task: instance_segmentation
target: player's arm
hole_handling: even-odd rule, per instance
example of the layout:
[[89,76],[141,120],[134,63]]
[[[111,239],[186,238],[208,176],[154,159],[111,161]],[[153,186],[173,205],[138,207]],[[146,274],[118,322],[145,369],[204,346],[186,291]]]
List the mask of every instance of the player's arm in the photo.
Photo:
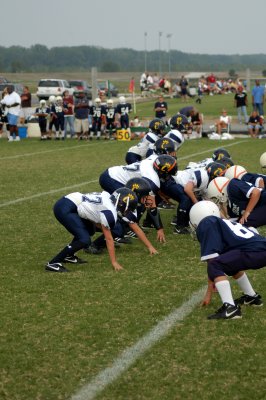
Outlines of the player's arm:
[[208,284],[206,292],[203,299],[201,303],[201,306],[205,306],[210,304],[212,298],[212,294],[214,290],[213,286],[213,282],[208,279]]
[[194,204],[198,202],[198,201],[194,193],[194,183],[191,181],[189,181],[184,187],[184,191],[190,198],[193,203]]
[[252,211],[253,211],[259,200],[261,195],[261,190],[257,188],[254,188],[251,193],[249,201],[243,214],[239,221],[239,223],[243,224],[248,221],[247,220]]
[[106,242],[106,244],[111,262],[113,267],[115,270],[116,271],[122,270],[123,269],[121,265],[117,262],[115,252],[115,250],[113,238],[110,230],[103,225],[101,225],[101,228],[103,232]]
[[129,223],[129,226],[130,228],[138,237],[148,249],[150,253],[150,255],[157,254],[158,254],[158,252],[153,246],[146,236],[144,232],[142,230],[138,225],[137,223]]

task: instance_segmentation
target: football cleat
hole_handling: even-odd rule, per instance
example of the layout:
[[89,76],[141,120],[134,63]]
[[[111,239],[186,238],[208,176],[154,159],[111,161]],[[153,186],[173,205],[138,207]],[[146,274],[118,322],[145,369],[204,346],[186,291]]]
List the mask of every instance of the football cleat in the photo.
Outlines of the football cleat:
[[65,257],[64,261],[65,263],[78,264],[84,264],[88,262],[84,260],[83,260],[76,256],[69,256]]
[[102,254],[103,251],[104,250],[98,247],[93,243],[91,245],[85,248],[84,247],[84,252],[91,254],[96,255]]
[[208,316],[207,319],[211,320],[214,319],[238,319],[242,318],[241,310],[239,305],[232,305],[228,303],[224,303],[222,307],[217,310],[214,314]]
[[131,231],[133,230],[129,230],[125,233],[125,237],[128,238],[130,238],[137,239],[138,237],[135,232]]
[[250,296],[246,294],[245,294],[238,298],[234,300],[235,304],[238,305],[247,305],[256,306],[258,307],[263,306],[263,301],[260,295],[256,293],[255,296]]
[[48,262],[45,267],[45,270],[49,272],[58,272],[62,273],[65,272],[69,272],[69,270],[64,267],[61,263],[50,263]]
[[153,229],[154,227],[154,225],[150,222],[144,220],[141,226],[142,229],[145,230]]
[[178,225],[177,224],[177,216],[174,216],[170,224],[174,226]]
[[190,234],[190,231],[188,227],[179,227],[177,225],[174,229],[173,234]]
[[126,237],[116,237],[113,239],[115,243],[124,244],[132,244],[132,240],[131,242],[130,238]]

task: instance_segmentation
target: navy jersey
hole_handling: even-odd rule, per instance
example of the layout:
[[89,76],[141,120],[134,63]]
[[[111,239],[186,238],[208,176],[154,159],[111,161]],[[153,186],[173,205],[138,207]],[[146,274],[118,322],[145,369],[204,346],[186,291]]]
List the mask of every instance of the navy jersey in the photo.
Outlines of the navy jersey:
[[236,222],[234,222],[213,216],[210,216],[203,219],[198,226],[196,231],[197,237],[201,247],[201,260],[204,261],[214,258],[231,250],[238,249],[248,252],[253,252],[266,251],[266,239],[253,231]]
[[52,105],[51,109],[51,113],[52,113],[56,114],[57,118],[64,118],[64,116],[65,112],[64,114],[63,104],[61,105],[56,103]]
[[246,209],[246,205],[247,205],[251,194],[255,187],[251,183],[240,180],[239,180],[235,178],[231,180],[230,181],[227,187],[228,198],[228,202],[229,208],[233,214],[233,215],[238,217],[242,215],[242,212]]
[[49,107],[45,106],[44,107],[40,107],[36,108],[36,109],[35,113],[38,114],[38,118],[39,122],[41,121],[45,121],[47,120],[47,116],[49,115],[51,111]]
[[118,104],[116,108],[116,112],[122,115],[122,116],[127,115],[128,115],[132,108],[131,104],[129,103],[121,103],[119,104]]
[[257,187],[259,187],[260,179],[263,179],[265,188],[266,186],[266,175],[254,173],[245,173],[241,178],[242,181],[248,182]]
[[106,107],[102,105],[100,106],[93,106],[92,105],[91,110],[90,112],[94,120],[101,120],[102,116],[102,115],[106,115]]
[[106,119],[107,123],[111,123],[115,121],[115,107],[107,107],[106,110]]

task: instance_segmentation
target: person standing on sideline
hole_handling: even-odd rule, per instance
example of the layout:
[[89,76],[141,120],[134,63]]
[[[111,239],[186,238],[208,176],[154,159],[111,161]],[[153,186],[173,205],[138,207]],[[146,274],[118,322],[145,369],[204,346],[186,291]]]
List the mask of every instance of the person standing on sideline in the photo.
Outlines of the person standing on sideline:
[[182,102],[187,102],[188,96],[188,82],[184,75],[182,75],[180,81],[179,80],[179,85],[181,89],[181,96]]
[[155,114],[155,118],[157,118],[162,119],[166,124],[167,120],[167,115],[168,105],[166,101],[164,99],[162,95],[160,95],[157,102],[155,103],[154,108]]
[[[10,142],[14,140],[17,141],[20,141],[20,137],[19,137],[17,124],[18,122],[20,111],[21,99],[19,95],[15,91],[13,86],[8,84],[7,89],[7,93],[1,101],[1,104],[5,106],[8,110],[7,116],[9,127],[9,139],[8,139]],[[13,135],[16,135],[15,140],[13,137]]]
[[245,121],[245,123],[247,123],[249,119],[248,115],[247,114],[247,93],[244,91],[242,86],[238,86],[237,92],[236,93],[234,97],[234,104],[237,109],[238,116],[238,120],[241,125],[242,121],[242,117],[241,113],[243,113]]
[[63,98],[64,118],[64,137],[66,140],[67,134],[67,129],[69,125],[70,133],[70,137],[73,138],[75,134],[74,123],[74,101],[73,96],[70,95],[68,90],[65,90],[63,94]]
[[253,109],[254,111],[258,111],[259,115],[262,116],[264,115],[263,105],[264,103],[264,87],[260,85],[260,81],[256,79],[255,84],[255,85],[252,90],[252,101]]
[[21,124],[25,124],[25,123],[31,115],[32,114],[31,105],[31,94],[29,90],[28,86],[24,86],[23,91],[23,92],[20,97],[21,99],[20,121]]

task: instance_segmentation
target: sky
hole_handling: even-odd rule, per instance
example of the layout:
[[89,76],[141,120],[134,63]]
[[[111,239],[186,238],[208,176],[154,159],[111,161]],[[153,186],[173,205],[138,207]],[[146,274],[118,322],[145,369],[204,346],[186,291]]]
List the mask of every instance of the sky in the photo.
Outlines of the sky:
[[8,0],[1,3],[0,45],[6,47],[17,45],[25,47],[29,47],[35,44],[43,44],[49,48],[57,46],[78,46],[82,45],[95,46],[111,49],[116,48],[128,48],[145,51],[160,50],[177,50],[187,53],[212,54],[266,54],[266,22],[266,0],[187,0],[92,0],[45,0],[41,2],[34,0]]

